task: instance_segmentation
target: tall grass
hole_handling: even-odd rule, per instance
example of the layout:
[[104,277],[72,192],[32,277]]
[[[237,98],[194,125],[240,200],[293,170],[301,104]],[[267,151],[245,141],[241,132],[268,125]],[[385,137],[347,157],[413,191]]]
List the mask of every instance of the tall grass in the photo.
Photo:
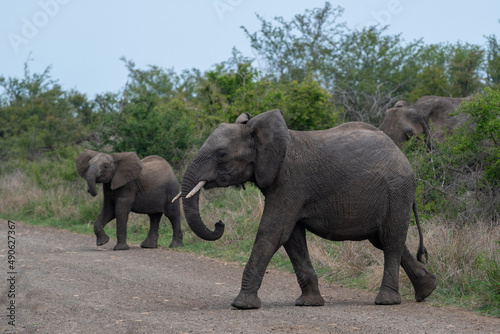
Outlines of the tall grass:
[[102,202],[102,192],[96,198],[92,198],[87,192],[85,182],[78,180],[73,182],[57,180],[52,183],[49,180],[42,188],[34,178],[27,176],[25,172],[17,169],[9,173],[0,176],[0,213],[4,218],[15,219],[23,219],[32,222],[42,222],[71,229],[82,230],[82,221],[87,225],[91,225],[99,213]]
[[[456,224],[436,216],[423,220],[424,241],[429,253],[428,269],[438,276],[438,285],[435,292],[428,298],[428,302],[440,305],[456,305],[500,318],[500,226],[481,221]],[[102,204],[102,191],[95,199],[86,192],[86,183],[81,179],[62,182],[56,178],[51,182],[49,176],[42,188],[39,182],[22,171],[14,169],[0,176],[0,214],[3,218],[18,219],[40,224],[46,224],[85,233],[93,233],[92,224],[99,212]],[[233,188],[215,189],[201,192],[200,203],[202,218],[211,229],[220,218],[226,225],[225,235],[219,240],[214,242],[203,241],[191,233],[184,220],[182,225],[185,245],[180,251],[188,251],[238,262],[243,265],[249,257],[264,205],[264,198],[256,187],[249,185],[246,190]],[[383,254],[368,242],[331,242],[308,233],[308,243],[310,254],[319,275],[327,282],[335,282],[351,287],[360,287],[376,291],[380,285],[383,269]],[[150,224],[146,215],[130,214],[128,235],[130,243],[138,243],[145,237]],[[413,300],[413,289],[403,270],[400,270],[400,289],[403,299]],[[274,257],[270,265],[292,271],[292,267],[282,247]],[[171,240],[171,227],[165,217],[160,228],[160,246],[167,247]],[[418,230],[413,224],[409,230],[407,246],[415,254],[418,247]],[[114,224],[110,223],[106,228],[109,235],[114,236]]]

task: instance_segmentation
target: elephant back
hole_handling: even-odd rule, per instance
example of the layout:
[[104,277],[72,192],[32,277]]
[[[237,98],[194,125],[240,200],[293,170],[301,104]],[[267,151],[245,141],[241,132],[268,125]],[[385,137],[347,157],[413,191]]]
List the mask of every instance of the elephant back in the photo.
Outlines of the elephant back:
[[143,165],[143,169],[140,176],[140,180],[142,184],[153,185],[164,187],[169,183],[175,182],[178,185],[174,188],[178,189],[179,186],[177,180],[172,168],[168,162],[163,158],[159,156],[155,155],[150,155],[141,160]]

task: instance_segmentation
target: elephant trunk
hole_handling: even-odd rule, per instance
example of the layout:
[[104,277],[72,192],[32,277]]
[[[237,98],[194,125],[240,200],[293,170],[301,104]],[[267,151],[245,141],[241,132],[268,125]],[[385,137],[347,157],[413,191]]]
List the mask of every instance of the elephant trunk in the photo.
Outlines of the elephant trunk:
[[199,192],[192,193],[193,190],[199,182],[196,181],[197,179],[192,172],[194,168],[192,163],[186,171],[182,184],[182,192],[183,196],[189,195],[191,196],[183,198],[183,207],[186,220],[189,226],[197,236],[205,240],[217,240],[224,234],[224,224],[220,221],[215,224],[215,230],[213,231],[207,228],[202,219],[199,210]]
[[90,166],[86,174],[85,179],[87,182],[88,187],[88,191],[94,198],[97,194],[96,185],[96,179],[98,176],[98,168],[95,166]]

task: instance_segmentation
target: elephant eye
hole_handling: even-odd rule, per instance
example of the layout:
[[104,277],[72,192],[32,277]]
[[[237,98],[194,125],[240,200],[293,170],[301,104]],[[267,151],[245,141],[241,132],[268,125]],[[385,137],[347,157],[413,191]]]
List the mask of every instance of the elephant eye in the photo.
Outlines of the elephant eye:
[[103,169],[107,170],[109,167],[106,163],[104,166],[103,164]]
[[223,150],[218,150],[216,154],[218,158],[224,158],[226,156],[226,152]]

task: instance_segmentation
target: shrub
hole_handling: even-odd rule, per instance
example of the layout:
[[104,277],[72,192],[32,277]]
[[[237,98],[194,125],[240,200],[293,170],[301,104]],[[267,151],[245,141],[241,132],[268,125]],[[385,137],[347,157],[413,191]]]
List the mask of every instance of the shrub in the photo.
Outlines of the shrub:
[[498,221],[500,217],[499,213],[500,207],[499,191],[500,181],[500,91],[487,88],[482,93],[475,96],[468,102],[464,102],[454,116],[465,120],[462,125],[454,129],[454,132],[441,142],[435,142],[433,152],[428,152],[423,141],[418,138],[409,141],[403,149],[415,169],[418,184],[417,189],[417,199],[419,203],[419,207],[424,213],[441,215],[450,218],[457,218],[462,222],[473,220],[477,218]]

